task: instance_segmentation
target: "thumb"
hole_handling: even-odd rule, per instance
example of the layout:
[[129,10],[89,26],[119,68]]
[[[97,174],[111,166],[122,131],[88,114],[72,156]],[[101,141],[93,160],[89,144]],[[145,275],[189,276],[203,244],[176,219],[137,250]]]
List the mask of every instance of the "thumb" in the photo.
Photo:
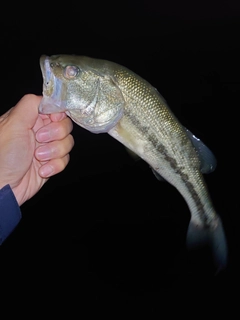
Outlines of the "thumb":
[[13,120],[17,120],[15,123],[17,126],[18,122],[21,126],[29,129],[33,127],[35,124],[39,114],[38,111],[38,107],[42,98],[42,96],[37,96],[33,94],[25,94],[19,101],[12,110],[11,115],[13,118]]

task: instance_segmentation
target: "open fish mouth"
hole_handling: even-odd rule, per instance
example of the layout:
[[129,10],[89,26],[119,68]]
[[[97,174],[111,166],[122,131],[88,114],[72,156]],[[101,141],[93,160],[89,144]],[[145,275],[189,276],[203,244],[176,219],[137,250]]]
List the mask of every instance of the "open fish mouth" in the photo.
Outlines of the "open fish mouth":
[[40,63],[43,79],[43,97],[39,107],[39,113],[48,114],[59,112],[65,112],[75,123],[94,133],[108,132],[113,127],[114,127],[121,118],[123,114],[123,108],[121,108],[121,103],[114,108],[109,107],[107,103],[103,104],[99,103],[99,96],[101,92],[99,88],[101,82],[97,81],[96,86],[96,90],[92,96],[92,100],[89,103],[80,96],[75,99],[73,103],[67,99],[68,91],[67,84],[65,84],[63,80],[55,75],[52,69],[50,57],[44,55],[40,57]]
[[40,61],[40,65],[42,73],[43,79],[43,93],[42,91],[43,96],[42,100],[39,106],[39,112],[43,114],[49,114],[53,113],[66,111],[67,101],[62,97],[63,93],[62,86],[63,85],[62,80],[57,78],[53,73],[51,69],[49,58],[49,57],[45,56],[41,56]]

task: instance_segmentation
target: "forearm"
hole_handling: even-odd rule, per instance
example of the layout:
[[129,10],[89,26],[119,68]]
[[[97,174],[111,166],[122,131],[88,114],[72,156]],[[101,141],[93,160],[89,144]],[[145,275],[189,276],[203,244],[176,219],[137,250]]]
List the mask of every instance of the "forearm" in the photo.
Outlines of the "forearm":
[[21,213],[19,206],[13,193],[9,185],[7,185],[0,189],[0,245],[4,242],[7,237],[11,234],[20,221],[22,216]]

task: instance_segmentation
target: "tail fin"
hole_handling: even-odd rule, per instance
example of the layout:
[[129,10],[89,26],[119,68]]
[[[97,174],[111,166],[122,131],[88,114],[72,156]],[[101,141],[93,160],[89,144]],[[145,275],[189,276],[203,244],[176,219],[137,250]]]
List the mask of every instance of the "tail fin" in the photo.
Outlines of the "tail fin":
[[188,228],[187,237],[187,245],[188,249],[193,249],[202,246],[209,245],[212,251],[214,262],[217,268],[217,273],[220,271],[225,269],[227,264],[228,249],[224,231],[220,217],[218,217],[217,225],[215,229],[207,228],[200,227],[191,220]]

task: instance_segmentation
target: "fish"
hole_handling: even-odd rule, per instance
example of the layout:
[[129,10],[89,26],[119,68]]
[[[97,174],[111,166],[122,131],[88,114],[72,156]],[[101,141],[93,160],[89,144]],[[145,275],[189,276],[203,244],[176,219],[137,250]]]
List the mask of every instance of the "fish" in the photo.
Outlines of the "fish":
[[221,218],[215,209],[203,174],[213,172],[216,167],[216,158],[207,146],[180,122],[158,90],[146,80],[128,68],[113,61],[72,54],[58,54],[50,56],[42,55],[40,59],[40,64],[43,80],[42,100],[39,106],[39,114],[49,114],[57,112],[65,112],[78,125],[94,134],[107,133],[126,147],[129,151],[145,161],[159,180],[165,180],[176,188],[186,202],[190,212],[190,219],[186,236],[186,247],[192,249],[207,245],[211,248],[214,263],[218,272],[226,268],[228,259],[228,246]]

